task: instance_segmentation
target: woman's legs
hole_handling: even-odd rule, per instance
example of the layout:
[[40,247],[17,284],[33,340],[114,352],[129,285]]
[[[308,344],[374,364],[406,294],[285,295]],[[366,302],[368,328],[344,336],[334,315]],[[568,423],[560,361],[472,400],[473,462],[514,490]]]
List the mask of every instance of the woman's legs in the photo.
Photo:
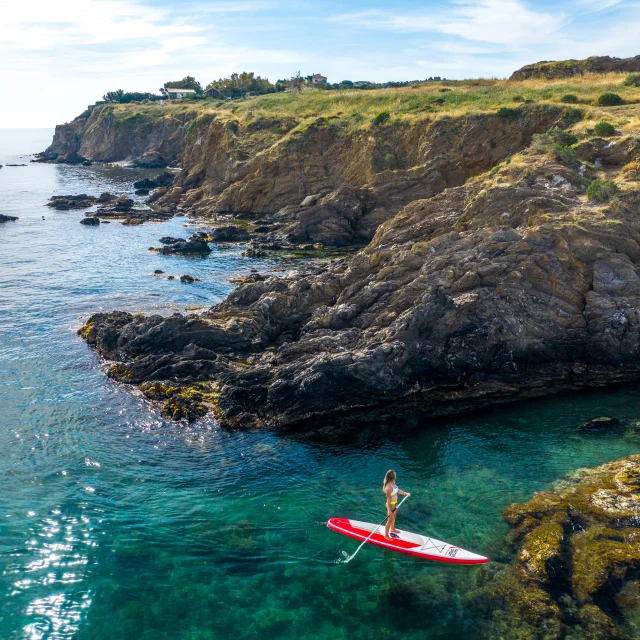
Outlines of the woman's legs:
[[385,538],[388,540],[392,540],[389,534],[390,530],[393,530],[395,526],[395,520],[397,512],[395,506],[393,511],[387,520],[385,528]]
[[396,527],[397,509],[396,509],[393,514],[393,519],[391,529],[392,532],[399,532],[399,531]]

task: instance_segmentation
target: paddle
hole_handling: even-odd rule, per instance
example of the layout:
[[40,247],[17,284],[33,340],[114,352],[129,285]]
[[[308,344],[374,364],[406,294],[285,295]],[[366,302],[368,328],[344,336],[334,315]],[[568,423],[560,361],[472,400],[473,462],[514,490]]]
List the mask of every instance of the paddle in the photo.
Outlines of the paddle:
[[[350,562],[356,555],[365,543],[378,531],[379,527],[383,525],[390,516],[388,514],[382,522],[377,525],[376,527],[371,533],[359,546],[356,550],[345,562],[346,563]],[[397,510],[409,496],[407,494],[400,502],[395,509]]]

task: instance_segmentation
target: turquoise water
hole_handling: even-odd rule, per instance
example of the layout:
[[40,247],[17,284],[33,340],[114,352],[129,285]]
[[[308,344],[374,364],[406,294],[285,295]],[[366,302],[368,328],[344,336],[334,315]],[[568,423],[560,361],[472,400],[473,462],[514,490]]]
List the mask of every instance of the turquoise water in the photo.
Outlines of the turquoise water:
[[[205,259],[158,256],[146,250],[161,236],[186,234],[181,217],[160,225],[83,227],[78,212],[56,212],[42,206],[53,193],[131,192],[131,181],[149,173],[114,167],[78,167],[33,164],[0,169],[0,213],[20,216],[19,222],[0,225],[0,509],[0,639],[101,639],[338,638],[481,638],[483,611],[473,594],[480,584],[490,584],[492,568],[442,566],[366,546],[348,566],[341,562],[358,544],[326,529],[326,519],[339,515],[377,522],[384,516],[381,480],[388,467],[397,469],[399,487],[412,491],[398,524],[492,557],[493,563],[508,561],[501,511],[509,502],[524,499],[574,468],[601,463],[639,451],[638,443],[624,437],[624,429],[607,434],[580,436],[576,427],[582,420],[601,414],[640,418],[639,388],[552,399],[439,422],[418,415],[405,425],[392,425],[330,443],[281,436],[265,431],[225,433],[208,419],[186,426],[167,422],[139,398],[104,376],[104,366],[74,333],[92,311],[118,309],[165,313],[218,301],[230,290],[227,277],[276,265],[240,257],[241,248],[218,250]],[[51,130],[0,131],[0,163],[29,161],[19,156],[48,146]],[[188,285],[151,276],[154,269],[200,277],[203,282]]]

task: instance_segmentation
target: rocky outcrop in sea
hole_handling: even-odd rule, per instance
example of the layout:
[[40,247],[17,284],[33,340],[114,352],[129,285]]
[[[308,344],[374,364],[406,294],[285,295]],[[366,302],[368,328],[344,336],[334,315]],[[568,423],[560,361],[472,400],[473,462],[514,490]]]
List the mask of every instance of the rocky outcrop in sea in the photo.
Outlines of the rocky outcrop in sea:
[[601,640],[623,640],[637,638],[640,631],[640,456],[633,456],[591,469],[583,469],[558,482],[553,490],[539,492],[529,501],[507,507],[503,515],[511,527],[510,538],[517,556],[498,580],[493,594],[497,597],[492,635],[510,640],[517,638],[590,638]]
[[[364,420],[418,407],[437,415],[566,390],[584,389],[640,378],[640,276],[640,191],[629,189],[607,204],[588,202],[584,190],[596,174],[567,143],[561,131],[537,137],[529,148],[468,183],[412,203],[379,227],[371,243],[356,254],[310,273],[243,284],[223,302],[204,314],[142,317],[120,312],[93,315],[81,333],[105,358],[119,362],[113,377],[131,384],[162,380],[172,384],[214,383],[218,419],[227,424],[264,423],[277,427],[355,416],[354,425],[361,426]],[[640,158],[640,145],[633,136],[614,140],[610,157],[622,163],[609,167],[611,175]]]

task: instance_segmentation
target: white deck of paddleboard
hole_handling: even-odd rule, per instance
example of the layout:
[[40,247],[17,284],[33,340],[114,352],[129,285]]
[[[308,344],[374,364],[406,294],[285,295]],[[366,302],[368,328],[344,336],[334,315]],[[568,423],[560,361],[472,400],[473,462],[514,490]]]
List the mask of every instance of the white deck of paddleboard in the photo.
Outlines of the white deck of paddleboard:
[[[411,532],[399,530],[394,533],[400,537],[397,539],[416,544],[421,546],[410,549],[415,553],[422,553],[426,555],[455,558],[458,560],[475,560],[484,558],[483,556],[470,552],[440,540]],[[353,520],[349,520],[352,527],[370,532],[374,532],[384,536],[385,529],[384,525],[377,525],[365,522]],[[363,536],[363,540],[367,536]]]

